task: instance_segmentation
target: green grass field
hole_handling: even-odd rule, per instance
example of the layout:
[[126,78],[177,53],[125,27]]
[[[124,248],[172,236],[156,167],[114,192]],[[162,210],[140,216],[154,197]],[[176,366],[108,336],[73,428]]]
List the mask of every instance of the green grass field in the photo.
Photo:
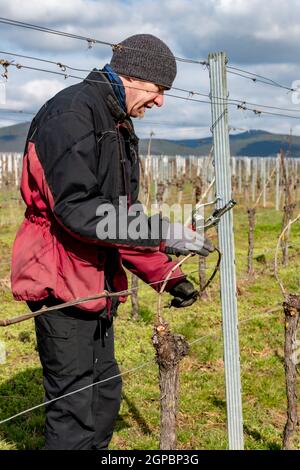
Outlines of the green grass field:
[[[282,214],[270,208],[258,209],[254,256],[265,255],[260,262],[254,261],[255,274],[250,278],[246,275],[247,253],[247,219],[245,208],[239,206],[234,210],[240,343],[245,449],[280,449],[286,416],[286,404],[284,370],[283,364],[284,318],[281,308],[271,314],[265,311],[281,306],[282,296],[273,274],[273,259],[278,236],[280,232]],[[183,334],[190,343],[199,338],[199,342],[192,346],[189,355],[181,362],[180,393],[177,434],[179,449],[226,449],[228,445],[226,427],[226,410],[219,288],[218,275],[208,290],[208,299],[183,310],[164,308],[163,315],[174,331]],[[6,363],[0,365],[0,420],[43,402],[42,375],[36,345],[33,321],[29,320],[20,324],[0,329],[0,340],[6,344]],[[116,449],[159,449],[159,409],[160,401],[157,366],[153,363],[123,377],[123,401],[111,448]],[[135,323],[131,318],[131,305],[130,300],[120,308],[115,324],[116,340],[116,354],[122,371],[126,371],[148,362],[155,356],[151,340],[156,311],[157,294],[150,288],[140,282],[139,298],[140,302],[140,319]],[[0,196],[0,245],[1,265],[0,278],[1,318],[12,317],[27,311],[25,304],[14,301],[8,288],[9,265],[12,243],[24,209],[15,199],[7,203],[8,194]],[[41,408],[0,426],[0,449],[38,449],[43,447],[43,432],[44,410]],[[288,268],[279,270],[287,291],[300,292],[300,232],[298,223],[292,229],[290,243],[290,259]],[[184,267],[191,280],[198,283],[197,260],[194,256]],[[213,270],[215,258],[213,254],[207,263],[208,273]],[[169,295],[164,294],[164,304],[168,303]],[[298,435],[298,447],[300,450],[300,435]]]

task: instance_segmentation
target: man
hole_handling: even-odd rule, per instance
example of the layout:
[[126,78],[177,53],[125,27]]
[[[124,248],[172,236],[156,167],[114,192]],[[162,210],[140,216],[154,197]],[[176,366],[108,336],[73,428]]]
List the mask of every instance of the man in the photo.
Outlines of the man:
[[[176,75],[176,61],[170,49],[157,37],[142,34],[130,37],[115,47],[111,62],[101,71],[94,69],[83,82],[64,89],[44,105],[33,120],[28,135],[24,156],[21,189],[22,195],[27,207],[24,220],[17,234],[13,250],[12,273],[12,288],[15,299],[25,300],[33,311],[40,308],[58,305],[57,309],[39,316],[35,319],[38,349],[43,369],[45,399],[49,400],[120,374],[114,355],[113,316],[120,301],[126,301],[124,297],[92,300],[67,309],[59,309],[59,303],[100,293],[104,290],[118,292],[127,288],[127,280],[123,265],[157,290],[175,264],[165,253],[184,254],[190,251],[206,256],[213,250],[212,244],[200,237],[190,240],[191,231],[185,229],[176,240],[169,224],[163,223],[159,216],[148,218],[137,203],[139,188],[138,142],[130,117],[142,117],[146,109],[163,105],[163,91],[170,88]],[[121,379],[115,378],[54,402],[46,407],[46,438],[45,449],[107,449],[112,436],[114,425],[120,407]],[[191,305],[196,300],[196,290],[178,268],[165,288],[174,296],[174,305],[178,307]],[[132,230],[137,217],[143,233]],[[106,229],[112,220],[112,231]],[[132,208],[137,206],[139,210],[134,212]]]

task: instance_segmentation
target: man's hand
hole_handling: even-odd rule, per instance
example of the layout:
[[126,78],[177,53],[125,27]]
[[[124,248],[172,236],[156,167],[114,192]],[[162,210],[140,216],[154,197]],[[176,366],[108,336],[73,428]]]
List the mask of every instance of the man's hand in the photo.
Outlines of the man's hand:
[[198,296],[198,292],[194,287],[192,283],[186,280],[184,280],[173,286],[169,293],[174,297],[171,302],[171,306],[178,308],[187,307],[193,304],[196,300]]
[[207,256],[214,251],[214,247],[212,243],[206,238],[200,234],[187,227],[186,227],[179,223],[169,224],[165,245],[165,253],[179,256],[180,255],[186,255],[190,253],[195,253],[202,256]]

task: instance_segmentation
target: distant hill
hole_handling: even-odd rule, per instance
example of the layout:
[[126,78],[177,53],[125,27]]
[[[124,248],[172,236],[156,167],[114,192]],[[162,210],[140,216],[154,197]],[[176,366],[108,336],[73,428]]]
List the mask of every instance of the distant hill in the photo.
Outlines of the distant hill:
[[[230,135],[230,141],[231,155],[242,156],[267,156],[276,155],[280,148],[288,150],[288,135],[276,134],[260,130],[253,130],[251,131]],[[200,139],[187,139],[179,140],[157,139],[152,139],[151,153],[154,155],[207,155],[212,145],[212,137],[208,137]],[[30,123],[22,123],[16,125],[0,128],[0,152],[23,152],[24,146]],[[291,150],[292,156],[300,157],[300,136],[293,136]],[[148,139],[140,139],[140,154],[147,154]]]
[[5,127],[0,128],[0,152],[23,152],[26,139],[27,135],[30,125],[30,123],[21,123],[16,125]]
[[[251,131],[230,135],[230,143],[231,155],[242,156],[267,156],[276,155],[280,148],[288,150],[288,135],[276,134],[260,130],[253,130]],[[211,149],[212,141],[212,137],[208,137],[200,139],[168,140],[152,139],[151,154],[182,155],[207,155]],[[293,136],[292,141],[291,152],[292,156],[300,157],[300,136]],[[142,139],[140,142],[140,154],[147,154],[148,139]]]

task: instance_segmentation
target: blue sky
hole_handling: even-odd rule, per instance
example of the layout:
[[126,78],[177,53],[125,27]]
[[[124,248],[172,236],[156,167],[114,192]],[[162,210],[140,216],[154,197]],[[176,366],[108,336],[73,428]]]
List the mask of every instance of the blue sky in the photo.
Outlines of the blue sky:
[[[270,0],[266,3],[259,0],[203,0],[199,1],[185,0],[160,1],[130,0],[63,0],[33,0],[26,2],[20,0],[0,1],[1,16],[116,43],[133,34],[148,33],[156,35],[165,41],[177,56],[205,60],[210,52],[226,50],[230,65],[260,74],[291,87],[294,81],[300,80],[299,46],[300,38],[300,2],[296,0]],[[0,24],[0,50],[39,57],[85,69],[102,66],[110,60],[111,48],[103,45],[96,45],[89,49],[86,42]],[[153,129],[156,138],[199,138],[210,135],[211,118],[210,105],[166,97],[164,108],[147,110],[144,120],[135,122],[139,137],[147,137]],[[28,111],[35,111],[48,99],[64,87],[71,85],[77,81],[53,75],[10,67],[7,81],[2,77],[1,90],[5,86],[6,102],[2,98],[0,108]],[[261,104],[283,107],[294,110],[293,115],[300,116],[300,105],[295,102],[291,93],[281,88],[268,86],[229,74],[228,79],[229,97]],[[291,128],[293,133],[300,135],[300,120],[285,117],[257,116],[250,112],[230,107],[229,119],[231,127],[241,130],[262,129],[280,133],[289,133]],[[208,70],[203,66],[179,62],[175,86],[203,93],[209,93],[209,83]],[[25,115],[0,112],[0,126],[9,125],[26,119]],[[57,66],[36,63],[30,60],[15,58],[20,64],[58,70]],[[12,55],[0,54],[0,59],[14,59]],[[78,76],[85,77],[85,72],[77,72]]]

